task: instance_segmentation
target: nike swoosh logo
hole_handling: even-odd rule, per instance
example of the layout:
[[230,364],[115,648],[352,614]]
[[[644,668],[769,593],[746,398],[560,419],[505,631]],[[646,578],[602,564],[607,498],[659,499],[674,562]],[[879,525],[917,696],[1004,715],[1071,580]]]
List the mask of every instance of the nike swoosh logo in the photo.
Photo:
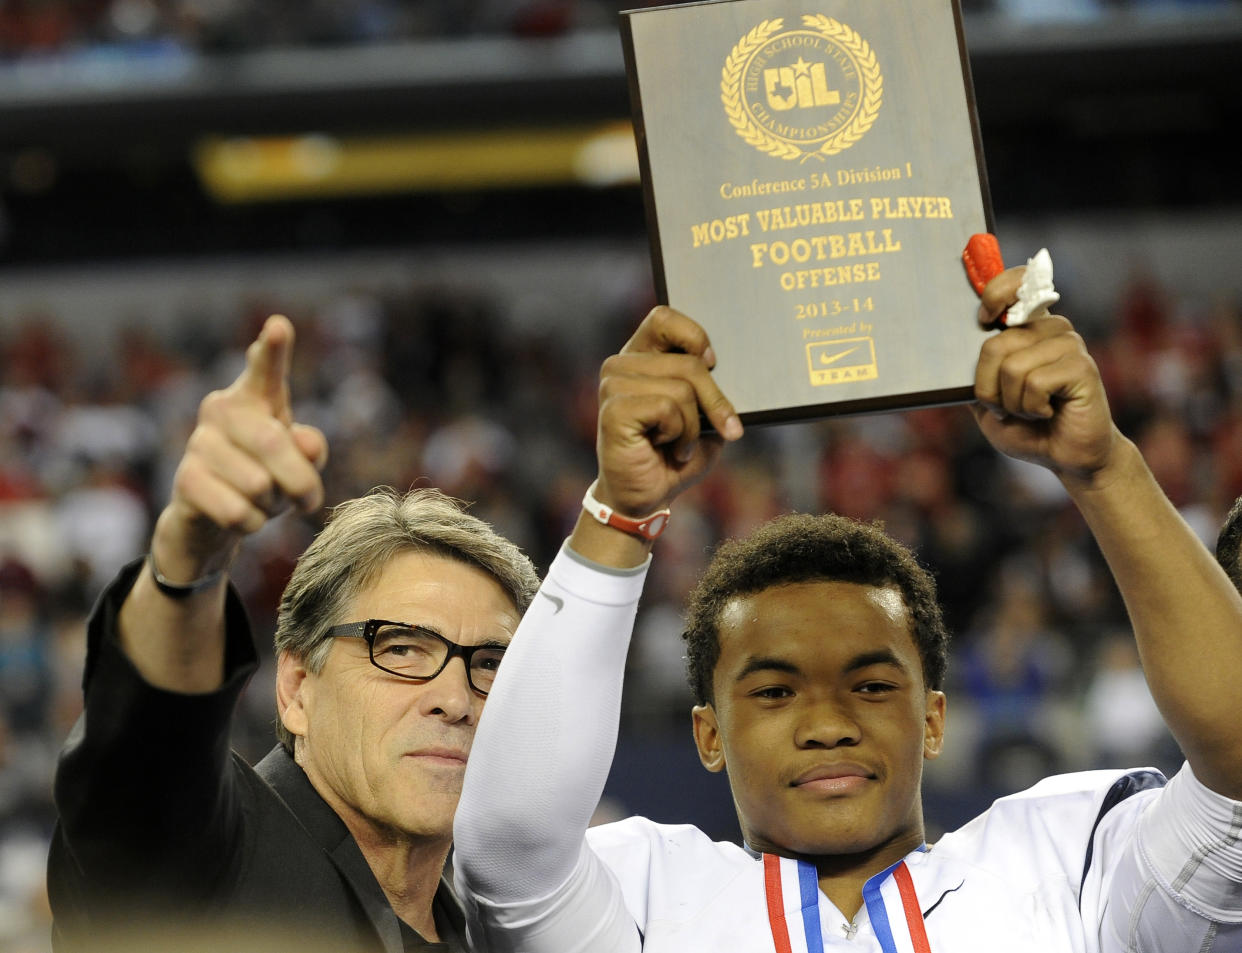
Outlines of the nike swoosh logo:
[[820,355],[820,364],[827,365],[833,363],[859,350],[857,346],[829,357],[825,355]]
[[541,589],[540,588],[539,594],[551,601],[555,608],[553,613],[554,615],[558,613],[563,609],[564,603],[563,599],[552,595]]

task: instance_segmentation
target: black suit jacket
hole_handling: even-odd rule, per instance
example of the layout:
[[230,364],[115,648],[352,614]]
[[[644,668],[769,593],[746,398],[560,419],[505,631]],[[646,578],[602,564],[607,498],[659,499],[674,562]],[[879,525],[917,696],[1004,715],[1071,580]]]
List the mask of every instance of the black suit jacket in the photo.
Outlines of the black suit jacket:
[[49,857],[49,890],[55,921],[53,937],[57,951],[98,950],[107,936],[173,931],[194,936],[264,936],[263,950],[288,948],[399,953],[407,949],[465,951],[463,915],[443,878],[433,906],[443,943],[428,944],[396,916],[344,822],[316,792],[303,771],[279,745],[253,768],[229,749],[230,721],[239,695],[258,664],[245,613],[235,593],[230,592],[227,610],[226,682],[217,692],[187,696],[147,685],[121,651],[116,638],[116,616],[142,564],[127,567],[101,598],[88,625],[85,711],[63,749],[54,785],[59,820]]

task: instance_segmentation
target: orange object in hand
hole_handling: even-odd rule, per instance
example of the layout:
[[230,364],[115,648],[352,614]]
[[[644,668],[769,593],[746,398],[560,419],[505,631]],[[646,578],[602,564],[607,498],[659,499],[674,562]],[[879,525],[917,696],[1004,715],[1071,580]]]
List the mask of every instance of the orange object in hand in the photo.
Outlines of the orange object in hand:
[[987,284],[1005,269],[998,241],[992,233],[979,233],[971,236],[962,254],[962,260],[971,284],[977,293],[981,295]]

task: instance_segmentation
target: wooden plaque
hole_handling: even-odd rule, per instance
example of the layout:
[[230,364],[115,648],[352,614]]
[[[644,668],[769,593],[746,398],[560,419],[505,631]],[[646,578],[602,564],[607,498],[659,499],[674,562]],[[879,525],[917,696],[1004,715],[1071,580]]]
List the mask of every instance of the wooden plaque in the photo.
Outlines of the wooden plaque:
[[715,376],[746,422],[765,422],[968,401],[982,335],[975,322],[978,300],[964,273],[960,255],[970,235],[993,227],[958,0],[713,0],[624,12],[622,30],[658,296],[707,327],[718,357]]

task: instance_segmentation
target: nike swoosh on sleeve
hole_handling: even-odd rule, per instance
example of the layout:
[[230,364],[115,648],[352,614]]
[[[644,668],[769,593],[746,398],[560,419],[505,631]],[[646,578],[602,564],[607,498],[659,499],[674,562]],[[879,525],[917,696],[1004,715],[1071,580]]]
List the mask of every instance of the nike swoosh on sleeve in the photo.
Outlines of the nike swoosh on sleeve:
[[563,599],[552,595],[541,589],[538,590],[539,594],[551,601],[554,607],[554,615],[558,613],[563,609],[564,603]]

